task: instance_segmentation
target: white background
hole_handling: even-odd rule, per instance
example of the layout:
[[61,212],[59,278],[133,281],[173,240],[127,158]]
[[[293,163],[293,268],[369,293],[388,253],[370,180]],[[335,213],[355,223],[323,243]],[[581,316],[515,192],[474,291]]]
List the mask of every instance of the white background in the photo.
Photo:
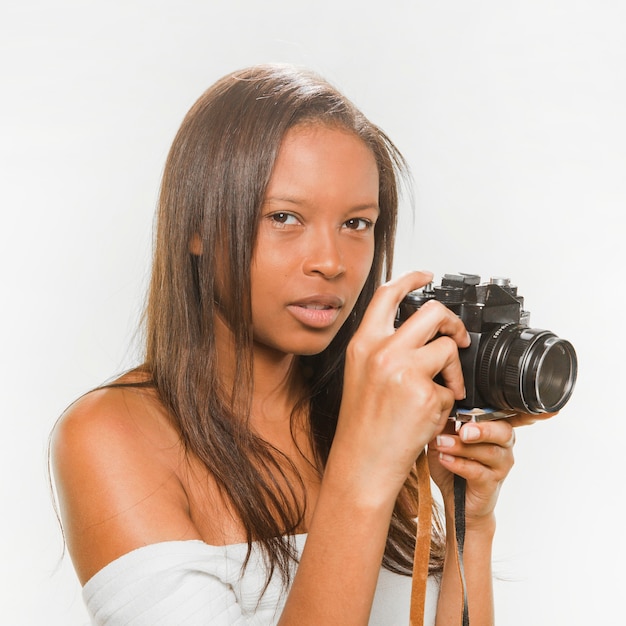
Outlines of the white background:
[[615,624],[624,607],[624,528],[617,511],[623,496],[625,422],[623,415],[625,290],[623,213],[626,198],[626,3],[606,0],[392,1],[369,6],[360,1],[150,0],[71,1],[3,0],[0,6],[0,333],[2,421],[0,440],[2,531],[0,538],[0,622],[9,625],[78,626],[87,622],[70,559],[59,561],[63,544],[52,509],[46,475],[46,438],[57,416],[75,397],[134,362],[133,339],[149,268],[152,216],[165,155],[185,112],[206,87],[226,72],[261,61],[289,61],[313,67],[335,83],[395,140],[410,162],[416,183],[416,214],[402,223],[396,270],[427,267],[437,274],[462,271],[510,276],[526,298],[533,326],[546,327],[574,342],[580,358],[579,384],[570,403],[556,419],[518,432],[517,463],[500,496],[495,555],[498,624],[507,626]]

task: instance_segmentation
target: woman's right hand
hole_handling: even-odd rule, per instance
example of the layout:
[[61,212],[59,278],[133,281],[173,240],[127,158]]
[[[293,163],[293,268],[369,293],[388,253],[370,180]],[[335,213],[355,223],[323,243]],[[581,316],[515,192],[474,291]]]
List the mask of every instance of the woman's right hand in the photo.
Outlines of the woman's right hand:
[[[335,434],[308,529],[307,541],[280,624],[367,624],[379,576],[395,502],[420,452],[444,428],[455,400],[464,397],[464,384],[457,348],[469,346],[469,337],[460,319],[439,302],[433,301],[423,306],[396,330],[394,324],[398,306],[406,294],[432,281],[432,273],[413,272],[386,283],[377,290],[346,352],[343,395]],[[442,386],[433,380],[439,373],[443,379]]]
[[[469,336],[461,320],[441,303],[433,300],[425,304],[396,330],[394,324],[398,305],[408,292],[423,287],[432,280],[432,274],[425,272],[411,272],[382,285],[373,297],[360,326],[347,348],[343,398],[329,463],[341,464],[346,476],[355,480],[352,489],[364,488],[369,495],[383,498],[390,503],[394,502],[417,457],[427,444],[444,428],[455,401],[466,396],[458,350],[470,344]],[[445,386],[433,380],[440,373]]]

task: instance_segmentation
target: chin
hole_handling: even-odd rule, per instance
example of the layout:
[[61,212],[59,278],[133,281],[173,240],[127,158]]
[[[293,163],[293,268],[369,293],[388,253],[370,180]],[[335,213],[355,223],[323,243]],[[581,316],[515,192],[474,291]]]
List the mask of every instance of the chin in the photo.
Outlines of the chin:
[[330,345],[332,338],[328,339],[330,340],[324,341],[310,342],[302,343],[298,345],[294,346],[293,350],[288,351],[298,356],[313,356],[319,354],[325,350]]
[[330,344],[334,338],[336,333],[326,333],[312,336],[308,332],[305,337],[298,338],[294,337],[292,341],[287,341],[281,340],[275,341],[263,340],[263,338],[256,338],[255,342],[258,346],[262,346],[278,353],[291,354],[298,356],[314,356],[324,351]]
[[328,344],[325,345],[325,346],[321,348],[305,350],[300,350],[293,353],[297,356],[314,356],[319,354],[323,352],[328,346]]

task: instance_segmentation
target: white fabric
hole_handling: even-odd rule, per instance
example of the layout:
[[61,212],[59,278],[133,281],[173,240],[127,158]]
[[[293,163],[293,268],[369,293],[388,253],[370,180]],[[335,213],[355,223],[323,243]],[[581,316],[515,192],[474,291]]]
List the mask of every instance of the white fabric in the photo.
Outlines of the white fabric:
[[[174,541],[154,544],[139,548],[115,560],[92,577],[83,588],[83,597],[93,624],[111,626],[258,626],[270,626],[277,623],[286,598],[280,577],[276,572],[262,597],[266,572],[260,550],[254,545],[250,561],[242,576],[241,570],[247,551],[247,544],[212,546],[200,541]],[[409,622],[411,579],[381,569],[369,626],[406,626]],[[429,580],[426,607],[425,626],[434,624],[438,588],[435,581]],[[299,535],[295,538],[299,555],[306,540],[306,535]]]

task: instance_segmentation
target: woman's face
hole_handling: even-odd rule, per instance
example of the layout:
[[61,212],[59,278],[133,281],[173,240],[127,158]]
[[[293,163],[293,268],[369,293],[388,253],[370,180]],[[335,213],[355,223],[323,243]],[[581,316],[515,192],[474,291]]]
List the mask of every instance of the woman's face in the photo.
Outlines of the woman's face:
[[283,353],[307,355],[319,353],[328,346],[352,310],[368,276],[374,256],[374,225],[379,215],[379,175],[374,155],[364,142],[355,135],[346,131],[321,125],[304,125],[291,128],[282,142],[265,196],[251,269],[253,331],[255,343]]

